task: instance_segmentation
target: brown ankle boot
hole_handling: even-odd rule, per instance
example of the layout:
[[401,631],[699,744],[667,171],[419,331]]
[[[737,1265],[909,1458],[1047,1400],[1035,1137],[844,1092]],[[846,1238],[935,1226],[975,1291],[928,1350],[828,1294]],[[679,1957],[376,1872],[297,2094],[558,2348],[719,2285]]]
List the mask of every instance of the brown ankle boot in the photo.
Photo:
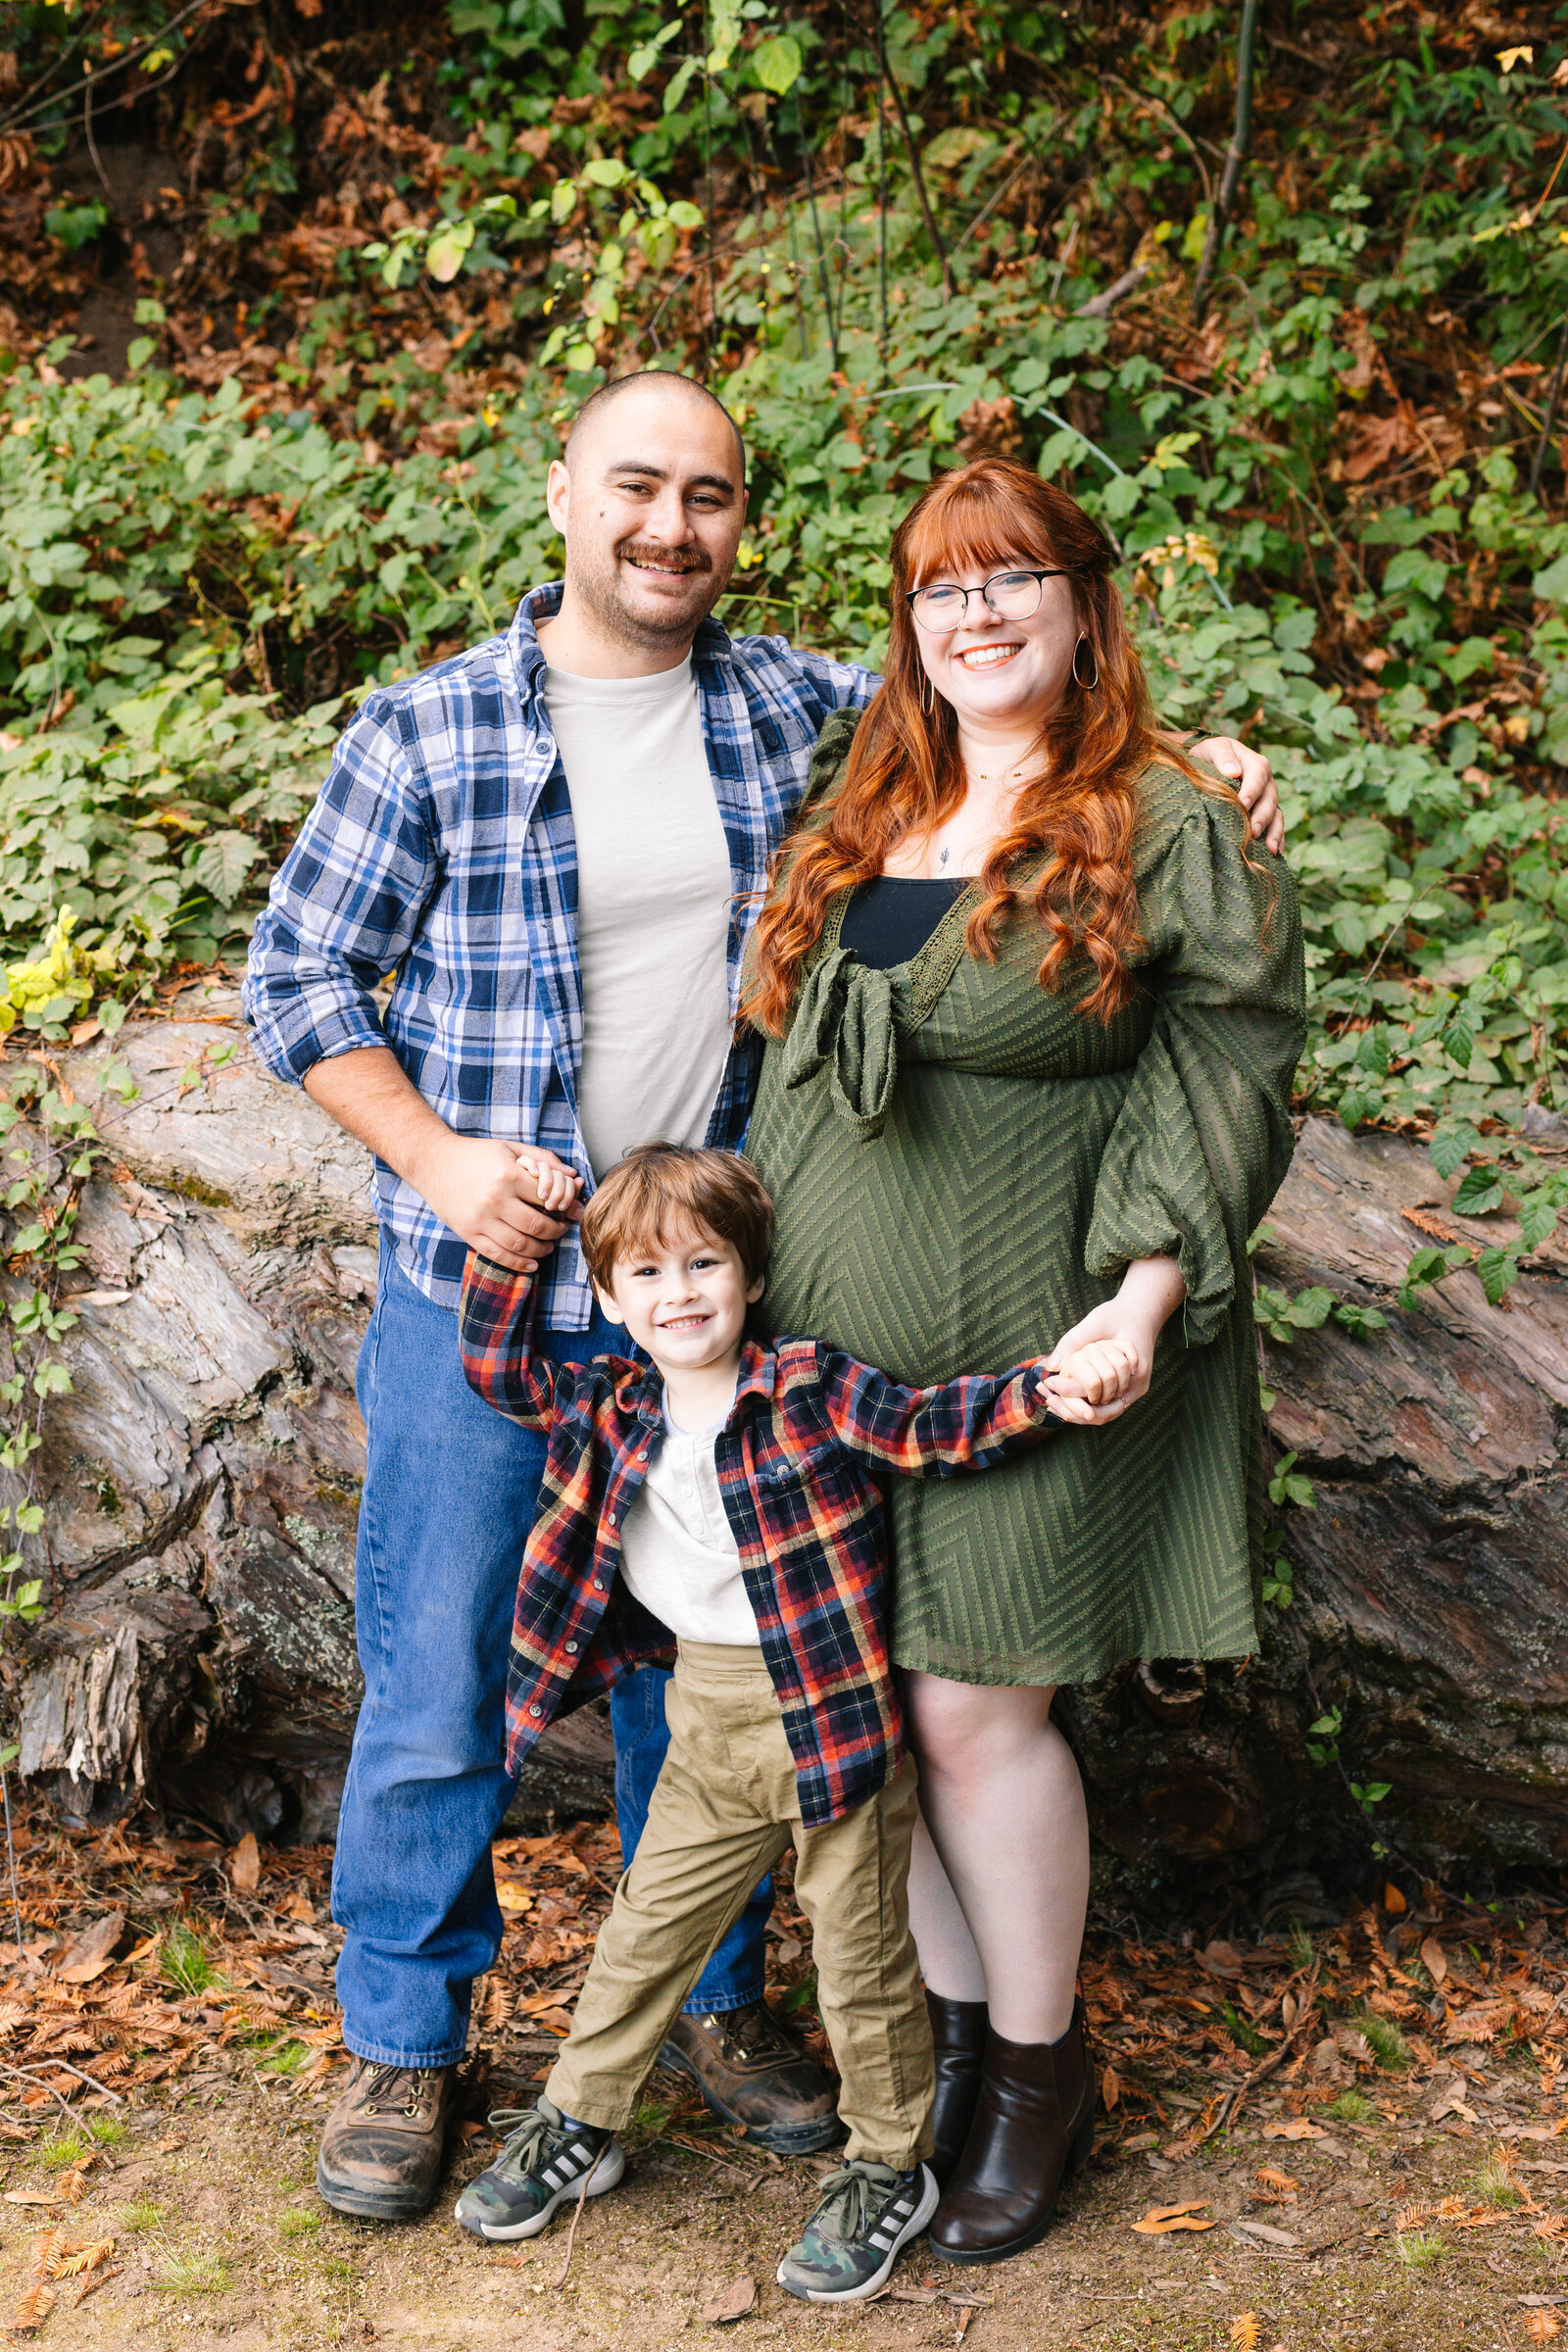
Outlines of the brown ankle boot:
[[1083,2003],[1078,2001],[1067,2033],[1054,2044],[1020,2044],[989,2033],[978,2109],[963,2155],[942,2198],[928,2235],[931,2253],[941,2260],[968,2265],[1000,2262],[1036,2244],[1050,2229],[1061,2183],[1087,2162],[1093,2141],[1096,2082],[1083,2040]]
[[978,2104],[988,2027],[988,2010],[985,2002],[960,2002],[928,1991],[925,1996],[933,2036],[936,2071],[936,2086],[931,2118],[935,2143],[929,2166],[940,2186],[945,2188],[964,2150]]

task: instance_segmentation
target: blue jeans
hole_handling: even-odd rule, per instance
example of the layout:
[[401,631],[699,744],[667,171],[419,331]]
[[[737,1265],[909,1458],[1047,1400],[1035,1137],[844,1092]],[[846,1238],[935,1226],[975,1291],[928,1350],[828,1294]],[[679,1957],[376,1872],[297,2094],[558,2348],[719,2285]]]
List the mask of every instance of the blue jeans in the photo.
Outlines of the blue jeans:
[[[494,1965],[503,1933],[489,1851],[514,1790],[504,1763],[504,1705],[510,1635],[521,1548],[534,1512],[546,1442],[493,1411],[469,1390],[461,1368],[455,1315],[427,1299],[399,1270],[383,1239],[377,1299],[359,1358],[357,1392],[368,1438],[356,1564],[356,1635],[366,1684],[343,1799],[333,1870],[332,1915],[347,1932],[336,1974],[347,2048],[371,2061],[411,2066],[453,2065],[465,2052],[472,1980]],[[754,1905],[715,1953],[688,2005],[695,2011],[737,2006],[761,1988],[765,1914]],[[663,1754],[662,1675],[632,1677],[647,1713],[627,1798],[616,1788],[628,1862]],[[580,1361],[624,1340],[599,1315],[585,1333],[544,1333],[544,1350],[560,1361]],[[648,1693],[658,1690],[657,1727]]]

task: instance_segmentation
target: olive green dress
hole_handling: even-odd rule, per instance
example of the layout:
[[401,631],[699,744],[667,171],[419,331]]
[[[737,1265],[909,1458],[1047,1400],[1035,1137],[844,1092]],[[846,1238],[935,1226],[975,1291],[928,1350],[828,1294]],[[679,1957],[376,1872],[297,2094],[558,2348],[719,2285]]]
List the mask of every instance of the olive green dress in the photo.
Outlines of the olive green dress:
[[[1292,1157],[1289,1092],[1305,1032],[1301,934],[1290,873],[1262,851],[1248,864],[1240,810],[1162,764],[1146,774],[1135,857],[1142,938],[1139,998],[1107,1026],[1073,1009],[1094,982],[1085,957],[1048,994],[1035,977],[1048,940],[1028,906],[1007,923],[996,963],[971,958],[963,935],[977,893],[966,889],[913,960],[878,973],[836,945],[849,893],[832,902],[785,1040],[767,1048],[747,1150],[777,1203],[777,1244],[760,1315],[769,1331],[818,1337],[914,1385],[999,1369],[1040,1353],[1116,1288],[1130,1258],[1176,1254],[1188,1298],[1159,1340],[1151,1392],[1114,1424],[1060,1433],[999,1468],[943,1482],[889,1481],[897,1663],[975,1684],[1082,1682],[1137,1656],[1236,1657],[1254,1647],[1263,1502],[1257,1367],[1247,1246]],[[819,813],[840,778],[857,714],[830,719],[816,751],[808,807]]]

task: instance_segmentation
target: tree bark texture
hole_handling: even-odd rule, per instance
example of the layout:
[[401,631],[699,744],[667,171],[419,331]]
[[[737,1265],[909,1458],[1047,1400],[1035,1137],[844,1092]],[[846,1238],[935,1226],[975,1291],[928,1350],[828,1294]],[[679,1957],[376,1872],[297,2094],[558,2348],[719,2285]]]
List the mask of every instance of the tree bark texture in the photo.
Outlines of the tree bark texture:
[[[7,1659],[24,1775],[73,1817],[105,1822],[142,1800],[201,1818],[231,1838],[331,1835],[360,1689],[353,1640],[353,1549],[365,1437],[354,1399],[354,1362],[373,1296],[376,1240],[364,1156],[301,1093],[275,1086],[251,1055],[232,994],[186,991],[177,1018],[131,1025],[115,1044],[142,1091],[128,1107],[100,1093],[101,1047],[68,1059],[63,1075],[92,1110],[109,1154],[81,1203],[83,1319],[66,1346],[76,1393],[49,1404],[39,1478],[48,1516],[38,1562],[51,1611]],[[1393,1300],[1406,1259],[1437,1219],[1460,1238],[1499,1239],[1498,1224],[1454,1219],[1423,1150],[1309,1120],[1257,1262],[1260,1278],[1294,1291],[1314,1282],[1389,1314],[1390,1330],[1360,1341],[1333,1322],[1268,1353],[1274,1449],[1294,1448],[1316,1489],[1315,1508],[1288,1512],[1295,1605],[1267,1612],[1260,1654],[1244,1666],[1133,1665],[1057,1702],[1085,1771],[1104,1869],[1126,1892],[1177,1896],[1205,1880],[1250,1879],[1283,1910],[1310,1911],[1310,1875],[1363,1865],[1377,1836],[1422,1870],[1452,1878],[1568,1861],[1568,1474],[1561,1436],[1568,1396],[1568,1258],[1551,1244],[1499,1308],[1489,1307],[1472,1273],[1452,1275],[1406,1314]],[[610,1809],[612,1753],[602,1707],[552,1731],[521,1784],[514,1816],[532,1822]],[[1306,1729],[1329,1707],[1341,1709],[1340,1765],[1313,1767]],[[1369,1825],[1348,1793],[1348,1781],[1393,1784]]]

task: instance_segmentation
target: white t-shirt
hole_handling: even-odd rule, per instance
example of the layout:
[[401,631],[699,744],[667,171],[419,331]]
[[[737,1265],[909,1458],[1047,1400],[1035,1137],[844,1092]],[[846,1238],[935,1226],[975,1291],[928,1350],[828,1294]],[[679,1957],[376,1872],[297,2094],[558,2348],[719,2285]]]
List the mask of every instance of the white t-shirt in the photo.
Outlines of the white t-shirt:
[[542,687],[570,795],[578,863],[578,951],[585,1017],[577,1105],[589,1164],[601,1179],[629,1147],[655,1139],[700,1147],[705,1142],[730,1047],[727,944],[733,884],[729,854],[707,760],[696,686],[690,658],[678,667],[647,678],[591,679],[547,666]]
[[645,1482],[622,1521],[621,1574],[632,1594],[680,1640],[730,1645],[758,1646],[761,1636],[745,1588],[738,1545],[724,1510],[713,1446],[723,1420],[699,1433],[684,1432],[671,1421],[665,1397],[663,1436],[654,1444]]

